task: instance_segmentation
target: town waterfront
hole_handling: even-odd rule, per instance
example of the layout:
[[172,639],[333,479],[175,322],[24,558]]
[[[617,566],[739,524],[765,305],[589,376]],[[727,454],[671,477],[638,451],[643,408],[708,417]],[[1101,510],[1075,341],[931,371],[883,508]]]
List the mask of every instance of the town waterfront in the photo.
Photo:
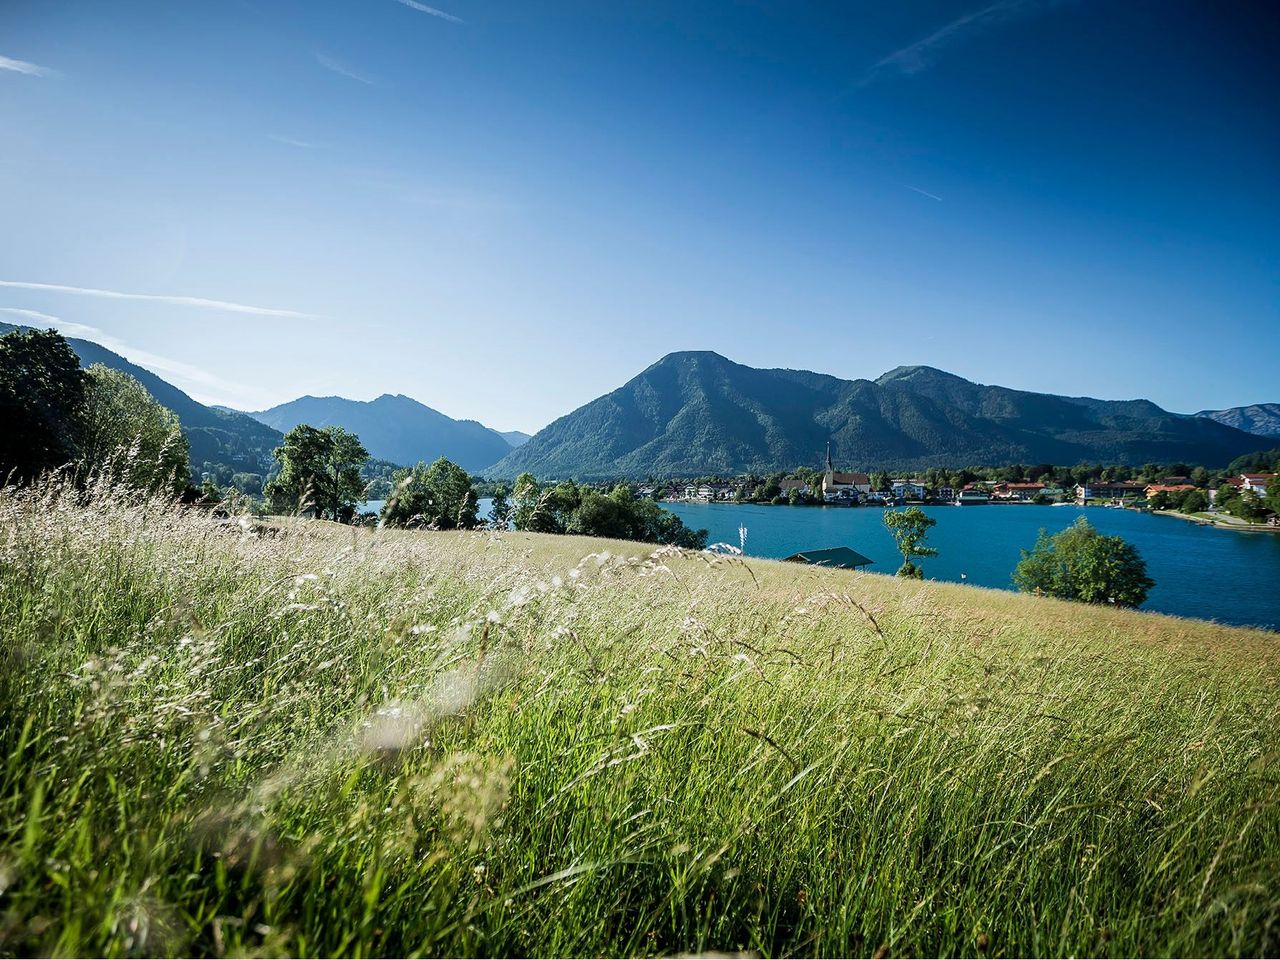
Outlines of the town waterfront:
[[[922,508],[939,522],[929,532],[929,542],[940,554],[922,561],[926,578],[1008,589],[1022,549],[1031,549],[1041,527],[1054,534],[1084,515],[1102,533],[1122,536],[1139,549],[1156,584],[1142,609],[1280,631],[1280,535],[1223,530],[1129,510],[1095,507],[1018,505],[969,507],[940,506]],[[890,574],[902,563],[883,524],[881,508],[797,507],[747,504],[664,502],[690,527],[710,530],[710,543],[739,544],[739,527],[747,527],[746,555],[779,559],[806,549],[848,546],[875,561],[868,571]]]

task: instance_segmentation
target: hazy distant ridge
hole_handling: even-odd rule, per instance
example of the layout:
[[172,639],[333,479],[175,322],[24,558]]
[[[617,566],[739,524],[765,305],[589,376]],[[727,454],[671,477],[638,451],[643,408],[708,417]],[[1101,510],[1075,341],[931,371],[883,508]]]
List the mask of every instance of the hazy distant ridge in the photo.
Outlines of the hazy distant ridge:
[[340,426],[357,434],[373,457],[407,465],[446,457],[469,471],[476,471],[489,466],[512,450],[512,444],[503,435],[473,420],[455,420],[407,396],[385,394],[371,401],[357,401],[335,396],[325,397],[305,396],[264,411],[250,412],[250,416],[285,433],[301,422],[317,427]]
[[1209,410],[1201,411],[1195,416],[1208,418],[1246,432],[1265,437],[1280,438],[1280,403],[1263,403],[1220,410]]

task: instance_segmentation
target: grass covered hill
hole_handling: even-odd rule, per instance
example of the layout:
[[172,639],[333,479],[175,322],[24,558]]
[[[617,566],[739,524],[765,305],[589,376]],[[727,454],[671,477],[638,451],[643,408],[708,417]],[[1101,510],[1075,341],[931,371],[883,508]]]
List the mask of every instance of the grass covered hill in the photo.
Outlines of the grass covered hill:
[[540,477],[694,476],[794,469],[797,464],[821,464],[828,441],[839,464],[896,469],[1005,463],[1106,463],[1187,462],[1218,466],[1265,445],[1265,440],[1211,420],[1168,413],[1149,401],[1112,401],[1065,397],[980,385],[929,367],[901,367],[875,380],[845,380],[809,371],[749,368],[711,352],[671,353],[616,390],[560,418],[485,472],[507,478],[527,470]]
[[640,545],[528,534],[379,532],[314,522],[222,523],[164,506],[51,487],[0,493],[0,954],[662,955],[719,950],[779,954],[1264,955],[1280,949],[1280,648],[1270,634],[964,587],[649,549]]

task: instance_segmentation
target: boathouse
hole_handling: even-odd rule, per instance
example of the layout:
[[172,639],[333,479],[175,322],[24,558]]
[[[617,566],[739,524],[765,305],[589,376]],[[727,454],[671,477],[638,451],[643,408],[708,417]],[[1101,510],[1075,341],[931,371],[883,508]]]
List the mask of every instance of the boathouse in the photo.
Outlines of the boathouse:
[[872,560],[845,546],[839,547],[804,551],[784,558],[784,562],[795,562],[841,569],[854,569],[871,564]]

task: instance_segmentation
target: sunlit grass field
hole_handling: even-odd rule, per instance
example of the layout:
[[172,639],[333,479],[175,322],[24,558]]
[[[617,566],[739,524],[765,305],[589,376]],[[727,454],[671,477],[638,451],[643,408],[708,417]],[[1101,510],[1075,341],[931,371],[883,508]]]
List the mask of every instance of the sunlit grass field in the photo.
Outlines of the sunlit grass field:
[[1280,950],[1280,652],[1277,635],[963,587],[670,552],[633,544],[510,533],[393,533],[295,521],[265,530],[100,491],[90,500],[52,486],[0,493],[0,954],[645,955],[719,951],[767,955],[1260,955]]

